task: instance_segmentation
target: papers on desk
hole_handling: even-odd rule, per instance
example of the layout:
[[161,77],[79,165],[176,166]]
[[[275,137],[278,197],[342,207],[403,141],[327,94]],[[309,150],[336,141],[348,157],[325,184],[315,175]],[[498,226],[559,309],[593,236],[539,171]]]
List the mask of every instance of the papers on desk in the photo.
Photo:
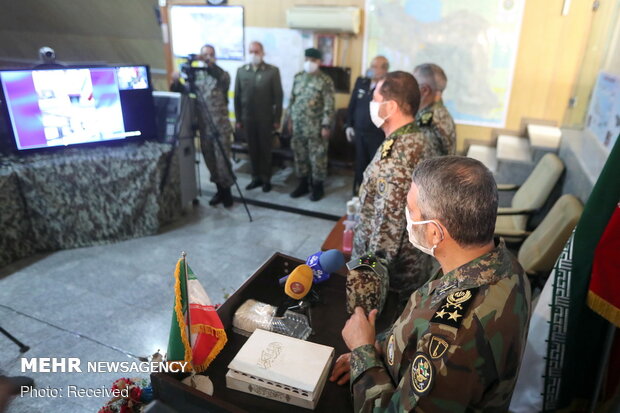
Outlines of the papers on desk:
[[308,319],[305,315],[287,310],[282,317],[275,317],[276,307],[251,299],[249,299],[240,306],[235,313],[233,319],[233,331],[242,335],[249,336],[257,329],[261,329],[297,338],[304,340],[308,338],[312,331]]
[[314,409],[318,402],[326,381],[335,350],[331,347],[305,341],[263,330],[257,328],[228,366],[229,370],[226,376],[227,387],[233,389],[305,408]]

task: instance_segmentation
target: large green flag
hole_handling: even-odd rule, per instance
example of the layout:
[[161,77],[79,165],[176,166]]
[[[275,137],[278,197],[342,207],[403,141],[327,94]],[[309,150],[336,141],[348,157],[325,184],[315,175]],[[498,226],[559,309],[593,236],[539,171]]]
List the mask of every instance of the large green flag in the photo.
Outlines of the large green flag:
[[586,204],[582,215],[574,234],[556,265],[556,277],[554,281],[553,300],[550,324],[544,394],[544,410],[549,411],[567,407],[577,400],[591,400],[594,390],[595,379],[600,366],[603,344],[608,322],[589,308],[586,303],[595,250],[620,199],[620,139],[618,139],[613,148]]

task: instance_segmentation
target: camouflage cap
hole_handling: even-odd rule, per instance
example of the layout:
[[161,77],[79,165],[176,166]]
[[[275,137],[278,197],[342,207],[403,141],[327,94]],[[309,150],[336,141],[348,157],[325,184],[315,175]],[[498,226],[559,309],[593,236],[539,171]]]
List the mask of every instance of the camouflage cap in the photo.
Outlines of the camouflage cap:
[[309,57],[318,59],[322,59],[322,55],[321,51],[315,48],[309,48],[305,50],[305,57]]

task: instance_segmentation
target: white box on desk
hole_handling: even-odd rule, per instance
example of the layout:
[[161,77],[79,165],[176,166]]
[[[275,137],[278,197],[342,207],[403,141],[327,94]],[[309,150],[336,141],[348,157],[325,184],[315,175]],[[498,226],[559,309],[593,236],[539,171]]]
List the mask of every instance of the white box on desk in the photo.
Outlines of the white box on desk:
[[334,348],[297,339],[263,330],[256,329],[228,366],[229,370],[226,376],[227,387],[278,401],[311,409],[316,407],[326,381],[334,354]]

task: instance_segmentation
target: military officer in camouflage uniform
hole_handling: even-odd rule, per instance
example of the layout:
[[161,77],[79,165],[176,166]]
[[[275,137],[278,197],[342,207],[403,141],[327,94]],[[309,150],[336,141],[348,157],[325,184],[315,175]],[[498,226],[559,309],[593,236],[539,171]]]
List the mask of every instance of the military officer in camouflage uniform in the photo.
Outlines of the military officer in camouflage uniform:
[[332,79],[318,68],[322,57],[320,50],[313,48],[305,49],[304,71],[295,75],[289,106],[289,126],[292,130],[291,146],[294,153],[296,173],[300,181],[297,188],[290,194],[294,199],[311,192],[310,200],[319,201],[324,195],[323,183],[327,175],[327,157],[328,143],[334,115],[334,85]]
[[271,191],[272,157],[273,132],[280,129],[283,95],[279,69],[272,65],[265,63],[263,45],[256,41],[249,44],[250,62],[238,68],[235,84],[235,111],[238,130],[245,135],[248,147],[252,172],[252,180],[245,188],[249,190],[262,186],[263,192]]
[[[217,192],[208,204],[215,205],[222,203],[226,207],[232,206],[233,202],[231,187],[234,183],[233,177],[230,172],[229,166],[231,151],[232,126],[229,120],[228,111],[228,91],[230,84],[230,75],[216,64],[215,51],[214,47],[210,45],[204,45],[198,58],[206,64],[206,70],[195,70],[195,82],[197,93],[201,95],[197,100],[197,115],[200,134],[201,149],[208,169],[211,176],[211,181],[217,185]],[[216,138],[220,140],[221,146],[217,143]],[[211,129],[213,124],[217,130]]]
[[354,229],[354,245],[352,257],[379,254],[387,269],[388,277],[364,267],[350,270],[347,279],[347,306],[350,313],[357,306],[362,306],[368,313],[372,308],[382,309],[389,289],[398,292],[401,311],[414,289],[422,285],[430,275],[432,261],[429,256],[420,252],[407,241],[406,230],[406,220],[402,204],[409,188],[413,170],[420,161],[437,155],[435,147],[413,122],[419,103],[419,89],[415,79],[411,74],[403,72],[390,72],[376,86],[370,108],[372,121],[385,132],[386,138],[365,171],[360,191],[361,212],[359,222]]
[[454,155],[456,152],[456,131],[455,124],[451,115],[443,103],[441,97],[447,83],[447,78],[442,68],[435,64],[429,63],[419,65],[415,68],[413,73],[420,87],[420,93],[421,97],[420,108],[416,116],[416,123],[424,133],[431,137],[437,146],[441,155]]
[[360,307],[348,321],[342,333],[350,352],[340,356],[335,365],[330,380],[343,383],[350,379],[356,412],[410,411],[423,412],[506,412],[514,389],[526,340],[530,314],[530,286],[523,269],[501,240],[493,239],[495,220],[498,202],[496,184],[490,171],[476,160],[464,157],[448,156],[423,161],[415,170],[406,205],[409,238],[412,244],[437,258],[442,267],[429,281],[412,295],[406,308],[382,339],[375,341],[374,324],[377,312],[373,310],[367,318]]

